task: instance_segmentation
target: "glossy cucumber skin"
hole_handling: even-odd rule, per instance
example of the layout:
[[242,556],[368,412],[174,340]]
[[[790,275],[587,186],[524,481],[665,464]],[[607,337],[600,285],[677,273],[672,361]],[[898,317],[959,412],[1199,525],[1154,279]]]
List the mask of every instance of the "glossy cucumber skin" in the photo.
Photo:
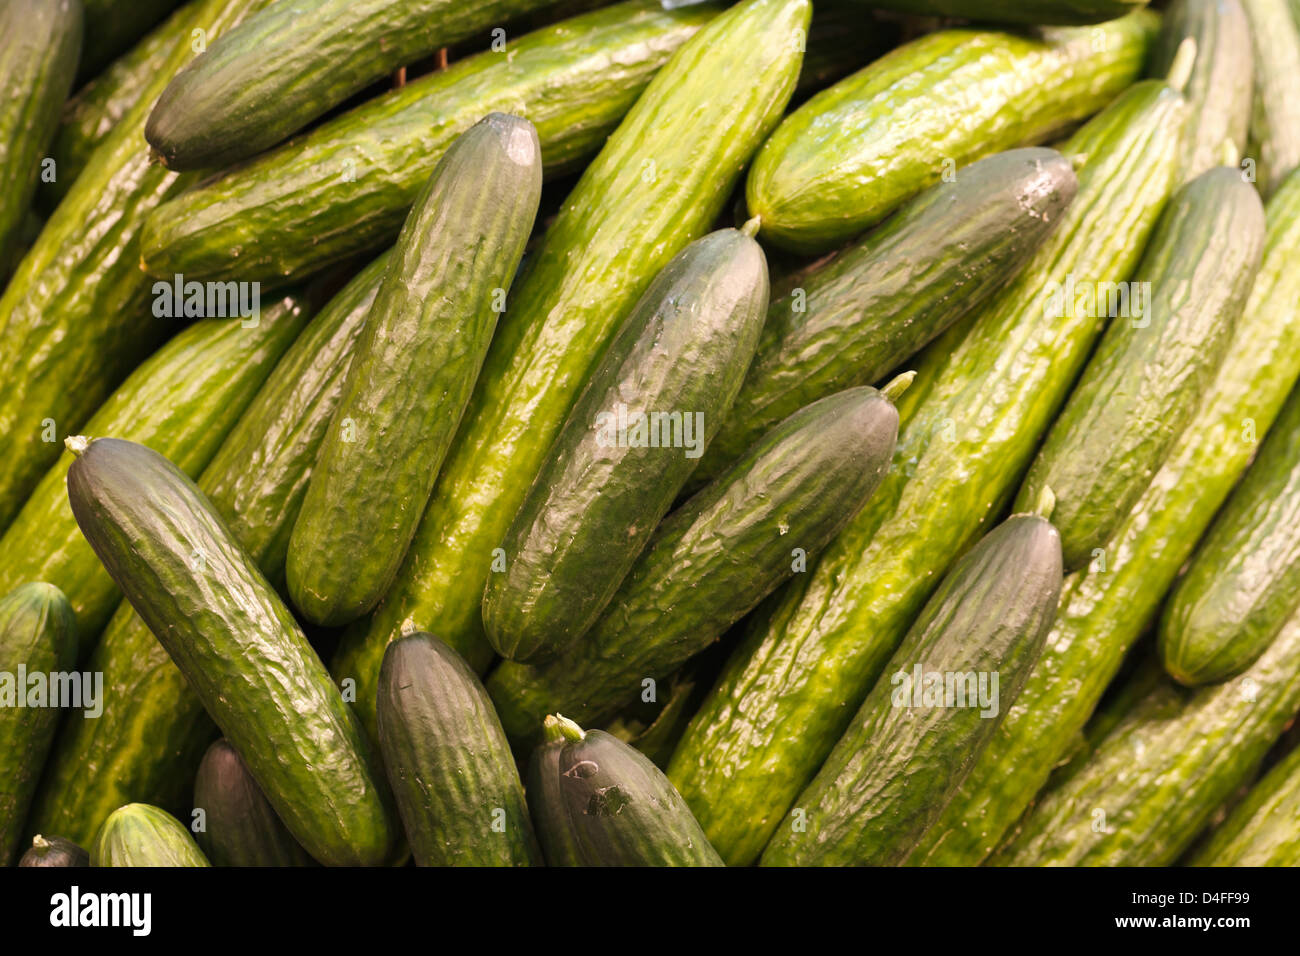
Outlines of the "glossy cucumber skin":
[[1300,331],[1293,319],[1295,301],[1300,301],[1300,276],[1292,265],[1300,249],[1300,176],[1292,176],[1266,206],[1268,230],[1263,261],[1251,297],[1238,323],[1233,342],[1200,411],[1178,439],[1165,462],[1107,547],[1105,570],[1095,565],[1068,577],[1058,615],[1038,664],[999,732],[998,752],[987,751],[909,861],[921,865],[970,865],[985,858],[1024,811],[1079,734],[1131,645],[1155,621],[1163,598],[1214,515],[1246,467],[1300,373]]
[[479,679],[457,653],[430,634],[407,635],[389,646],[381,669],[377,710],[378,734],[384,761],[412,854],[419,866],[518,866],[543,865],[520,779],[506,736]]
[[793,88],[801,56],[791,37],[808,25],[808,0],[747,0],[718,17],[682,47],[656,77],[580,179],[514,288],[513,302],[498,329],[469,409],[395,585],[370,621],[345,636],[332,668],[338,679],[356,678],[358,709],[368,727],[373,727],[374,687],[384,646],[401,632],[432,629],[480,671],[491,654],[482,630],[481,599],[494,554],[583,384],[621,319],[661,268],[684,246],[710,229],[753,150],[775,124]]
[[194,808],[204,810],[205,828],[197,837],[211,863],[216,866],[279,867],[314,865],[312,859],[295,841],[278,817],[236,750],[223,738],[211,744],[200,765],[194,783]]
[[[758,342],[768,303],[768,275],[764,253],[754,239],[732,228],[711,233],[688,246],[659,273],[623,323],[575,403],[502,543],[506,570],[489,575],[481,608],[486,636],[498,654],[515,661],[555,657],[587,633],[614,596],[729,411]],[[620,406],[629,414],[677,413],[683,426],[667,437],[686,443],[685,425],[692,424],[694,448],[657,445],[630,446],[636,431],[617,433]]]
[[[1257,192],[1236,167],[1216,166],[1176,191],[1147,246],[1130,287],[1128,312],[1112,317],[1101,341],[1037,455],[1015,503],[1023,511],[1049,486],[1057,499],[1052,521],[1061,533],[1066,570],[1079,570],[1104,551],[1115,529],[1132,508],[1197,409],[1232,340],[1232,332],[1249,295],[1259,266],[1265,231],[1264,209]],[[1077,307],[1077,300],[1061,303],[1064,308]],[[1097,314],[1104,314],[1097,289]]]
[[1300,866],[1300,750],[1293,750],[1288,756],[1279,762],[1260,780],[1253,785],[1247,797],[1230,812],[1226,820],[1214,831],[1209,840],[1187,863],[1191,866]]
[[508,57],[489,50],[367,103],[178,200],[147,223],[142,251],[143,264],[153,274],[272,280],[304,275],[356,255],[384,247],[397,236],[410,205],[450,142],[489,112],[501,109],[529,119],[538,130],[548,175],[577,168],[596,152],[670,54],[718,13],[715,7],[699,5],[665,12],[657,0],[635,0],[536,31],[511,44]]
[[1049,29],[1042,37],[983,30],[943,30],[912,41],[816,96],[786,118],[756,156],[745,187],[750,214],[762,217],[764,238],[802,254],[826,251],[877,223],[900,204],[940,179],[947,161],[959,166],[993,152],[1045,140],[1106,106],[1138,77],[1155,27],[1151,15],[1141,12],[1097,27]]
[[642,694],[644,679],[662,680],[681,664],[709,646],[785,580],[815,561],[881,483],[890,464],[898,428],[898,412],[876,389],[860,388],[838,393],[804,408],[762,437],[745,457],[664,520],[601,618],[570,653],[536,666],[503,661],[487,682],[505,728],[515,741],[531,742],[548,713],[560,712],[578,721],[600,722]]
[[33,844],[18,861],[17,867],[88,867],[90,864],[88,852],[73,842],[57,836],[45,837],[39,836],[33,839]]
[[580,866],[581,852],[576,833],[568,824],[567,815],[561,814],[553,818],[547,815],[552,809],[563,807],[559,761],[567,742],[563,739],[545,742],[534,749],[529,761],[526,777],[526,796],[538,839],[547,866]]
[[1286,404],[1253,463],[1221,511],[1165,606],[1159,630],[1159,652],[1167,672],[1182,684],[1191,686],[1224,681],[1244,671],[1269,645],[1300,604],[1300,459],[1300,399],[1293,396]]
[[78,76],[84,80],[95,76],[176,8],[186,0],[81,0],[85,13],[85,42],[82,49]]
[[95,867],[206,867],[211,865],[187,830],[178,820],[159,808],[144,804],[134,803],[119,808],[105,820],[90,849],[91,865]]
[[1254,51],[1254,89],[1250,127],[1251,140],[1258,146],[1256,181],[1262,196],[1268,199],[1295,168],[1300,167],[1300,26],[1286,0],[1240,0],[1249,21]]
[[112,439],[92,439],[68,471],[69,498],[80,527],[131,603],[188,680],[197,697],[240,754],[290,832],[317,861],[333,865],[382,865],[394,855],[399,838],[365,734],[290,613],[197,487],[171,464],[146,447]]
[[[44,832],[68,833],[79,842],[89,842],[106,816],[122,804],[142,800],[181,811],[190,797],[190,781],[217,730],[188,683],[129,602],[122,601],[91,656],[87,668],[104,674],[104,712],[93,721],[71,715],[64,723],[39,791],[32,827]],[[366,268],[323,309],[290,348],[199,479],[199,485],[270,581],[281,583],[289,535],[308,483],[318,447],[340,397],[352,353],[388,261],[385,255]]]
[[952,17],[1001,23],[1068,25],[1099,23],[1116,19],[1145,6],[1148,0],[856,0],[864,6],[923,16]]
[[382,77],[437,50],[556,0],[409,0],[397,4],[387,0],[280,0],[213,43],[204,56],[178,75],[161,95],[146,124],[145,137],[167,167],[180,170],[227,166],[271,147]]
[[[50,705],[53,691],[51,674],[73,670],[76,662],[76,640],[74,612],[63,593],[51,584],[38,582],[21,585],[0,599],[0,670],[8,687],[0,693],[0,866],[9,866],[20,846],[24,826],[41,771],[54,737],[61,709]],[[30,677],[37,674],[46,674],[40,702],[31,699],[32,687],[19,681],[20,670]]]
[[756,357],[732,410],[692,477],[691,487],[699,487],[719,475],[771,426],[810,402],[844,388],[874,384],[951,325],[980,307],[1019,271],[1060,222],[1078,187],[1070,161],[1050,149],[1028,148],[991,156],[958,171],[955,182],[935,184],[906,204],[887,223],[833,256],[783,283],[787,291],[771,303]]
[[1180,96],[1161,82],[1145,82],[1134,87],[1071,138],[1062,153],[1087,155],[1076,196],[1061,224],[1017,278],[975,315],[937,338],[917,366],[917,380],[900,401],[902,428],[892,469],[885,482],[808,575],[795,580],[769,608],[733,656],[678,747],[668,771],[723,857],[731,866],[752,861],[831,749],[948,566],[1005,506],[1101,329],[1094,320],[1076,315],[1056,322],[1052,337],[1044,336],[1041,303],[1048,286],[1070,274],[1092,281],[1123,281],[1129,276],[1174,184],[1177,141],[1185,108]]
[[[957,562],[922,611],[885,669],[890,680],[879,680],[811,783],[797,798],[796,805],[763,853],[763,866],[899,865],[951,797],[979,753],[990,744],[1006,705],[1015,699],[1038,655],[1058,603],[1062,581],[1061,540],[1051,522],[1036,514],[1017,514],[998,526]],[[988,675],[999,675],[993,697],[947,706],[912,706],[922,689],[900,684],[899,674],[912,680],[918,672],[977,675],[990,690]]]
[[20,232],[38,183],[43,158],[58,126],[59,111],[69,92],[82,40],[83,18],[80,0],[9,0],[0,7],[0,198],[0,262],[7,262],[20,238]]
[[[306,323],[309,313],[297,299],[287,298],[265,307],[256,328],[243,328],[238,318],[203,319],[183,330],[143,363],[89,419],[85,429],[92,434],[113,435],[145,444],[173,461],[192,477],[204,469]],[[66,450],[41,480],[0,541],[0,592],[27,580],[47,580],[67,593],[75,611],[82,655],[90,651],[120,601],[122,595],[81,534],[67,503],[65,476],[73,456]]]

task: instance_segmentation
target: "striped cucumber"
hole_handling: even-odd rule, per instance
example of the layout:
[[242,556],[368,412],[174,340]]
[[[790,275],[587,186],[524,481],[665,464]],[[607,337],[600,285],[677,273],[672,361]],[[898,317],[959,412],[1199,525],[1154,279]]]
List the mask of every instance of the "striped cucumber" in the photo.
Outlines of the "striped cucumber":
[[203,811],[204,826],[197,839],[214,866],[311,866],[313,861],[291,836],[252,777],[239,754],[227,740],[220,739],[210,746],[200,764],[194,783],[194,809]]
[[119,808],[105,820],[90,849],[91,865],[97,867],[206,867],[211,865],[187,830],[178,820],[159,808],[144,804],[134,803]]
[[1227,818],[1213,833],[1204,846],[1193,855],[1187,864],[1193,866],[1300,866],[1300,749],[1293,749],[1289,755],[1278,763],[1260,780],[1253,785],[1247,797],[1231,811]]
[[1254,88],[1250,126],[1251,139],[1258,147],[1256,181],[1262,195],[1267,199],[1300,163],[1300,25],[1288,5],[1288,0],[1241,0],[1249,21],[1254,48]]

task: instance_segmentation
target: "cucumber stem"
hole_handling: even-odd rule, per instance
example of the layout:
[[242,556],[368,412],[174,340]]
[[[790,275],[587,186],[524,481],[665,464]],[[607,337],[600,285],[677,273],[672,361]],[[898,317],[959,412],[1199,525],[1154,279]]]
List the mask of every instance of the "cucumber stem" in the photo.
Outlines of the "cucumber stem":
[[544,741],[548,743],[563,740],[580,741],[585,738],[585,731],[576,723],[558,713],[554,715],[546,715],[543,724],[543,733]]
[[1177,49],[1166,78],[1167,84],[1180,93],[1184,92],[1197,56],[1197,46],[1195,38],[1188,36],[1183,39]]
[[896,402],[912,383],[917,374],[914,369],[900,374],[890,381],[881,390],[881,394],[892,403]]
[[44,849],[50,847],[50,844],[42,835],[38,834],[33,837],[32,846],[35,848]]
[[740,231],[749,238],[754,238],[757,234],[761,226],[761,216],[753,216],[741,227]]
[[90,440],[83,436],[68,436],[65,440],[65,446],[74,456],[79,457],[84,453],[89,444]]
[[1041,490],[1034,508],[1034,513],[1045,520],[1050,520],[1056,504],[1056,498],[1054,493],[1049,486],[1045,485]]
[[1069,157],[1072,169],[1077,173],[1084,167],[1087,162],[1088,158],[1087,154],[1083,153],[1075,153]]

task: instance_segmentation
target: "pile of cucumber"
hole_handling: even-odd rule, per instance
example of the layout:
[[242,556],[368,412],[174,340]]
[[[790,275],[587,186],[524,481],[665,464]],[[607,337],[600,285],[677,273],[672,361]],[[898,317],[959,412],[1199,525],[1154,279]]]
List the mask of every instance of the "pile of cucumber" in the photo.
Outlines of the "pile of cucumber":
[[206,0],[9,0],[0,6],[0,731],[0,865],[39,866],[1300,866],[1300,259],[1300,0]]

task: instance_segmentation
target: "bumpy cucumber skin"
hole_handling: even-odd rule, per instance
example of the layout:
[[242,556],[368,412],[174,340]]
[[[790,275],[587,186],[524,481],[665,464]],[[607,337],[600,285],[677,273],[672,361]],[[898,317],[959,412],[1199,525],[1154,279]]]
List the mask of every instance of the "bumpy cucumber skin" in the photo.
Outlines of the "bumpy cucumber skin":
[[68,470],[69,499],[79,526],[134,608],[177,664],[203,705],[242,757],[291,833],[316,860],[331,865],[380,865],[390,860],[399,838],[363,731],[288,610],[196,486],[165,459],[141,445],[110,439],[93,439]]
[[1187,865],[1208,867],[1241,866],[1300,867],[1300,749],[1295,749],[1253,785],[1247,797],[1233,809],[1202,848],[1192,856]]
[[1154,46],[1146,71],[1149,77],[1166,76],[1183,39],[1190,37],[1196,41],[1196,57],[1184,94],[1191,108],[1183,145],[1183,178],[1185,182],[1222,163],[1224,142],[1229,139],[1239,152],[1246,150],[1251,110],[1254,61],[1249,24],[1240,0],[1173,0],[1163,15],[1160,34]]
[[105,820],[90,849],[91,865],[95,867],[207,867],[211,865],[188,831],[178,820],[159,808],[145,804],[134,803],[119,808]]
[[1003,23],[1066,25],[1092,24],[1116,19],[1145,6],[1148,0],[857,0],[864,6],[923,16],[952,17]]
[[[308,312],[297,299],[287,298],[263,308],[257,328],[243,328],[238,318],[204,319],[183,330],[136,370],[85,424],[89,434],[113,435],[148,445],[193,477],[203,470],[308,320]],[[121,594],[79,531],[67,502],[65,476],[73,455],[66,451],[42,479],[0,541],[0,592],[28,580],[45,580],[61,588],[72,600],[83,655],[92,647],[120,601]]]
[[756,357],[731,412],[692,476],[691,486],[699,487],[719,475],[771,426],[810,402],[844,388],[875,383],[952,324],[979,308],[1020,270],[1060,222],[1078,187],[1070,161],[1050,149],[1028,148],[991,156],[959,171],[955,182],[936,184],[905,205],[890,221],[833,257],[782,283],[789,290],[771,303]]
[[45,837],[39,835],[33,839],[33,845],[24,853],[17,864],[18,867],[63,867],[70,868],[90,866],[90,859],[87,851],[73,842],[57,836]]
[[381,669],[377,709],[378,735],[389,779],[412,853],[420,866],[526,866],[543,864],[520,779],[506,736],[480,680],[456,652],[431,635],[420,633],[402,638],[389,646]]
[[[80,842],[89,841],[108,814],[127,802],[145,801],[180,810],[189,793],[189,782],[216,730],[188,683],[131,605],[123,601],[94,649],[87,668],[105,675],[104,713],[90,721],[73,714],[65,721],[38,794],[33,825],[46,832],[68,833]],[[290,348],[201,476],[199,485],[271,582],[281,584],[289,536],[307,486],[318,448],[342,392],[353,351],[387,264],[385,255],[366,268],[324,308]]]
[[572,652],[536,666],[504,662],[492,674],[487,684],[508,733],[517,741],[531,741],[547,713],[559,712],[581,722],[599,722],[638,697],[646,678],[660,680],[715,640],[795,572],[796,561],[814,562],[881,483],[889,466],[898,429],[898,410],[874,388],[858,388],[838,393],[800,410],[763,437],[742,460],[665,519],[600,620]]
[[1074,741],[1135,640],[1155,621],[1160,603],[1210,521],[1246,467],[1300,373],[1300,325],[1294,322],[1294,303],[1300,300],[1300,274],[1293,266],[1300,249],[1300,175],[1291,176],[1266,207],[1269,225],[1261,269],[1228,353],[1200,411],[1179,438],[1146,492],[1113,536],[1104,571],[1096,565],[1067,579],[1057,619],[1038,664],[999,732],[999,745],[985,752],[938,822],[930,829],[908,862],[925,865],[970,865],[985,859],[1028,805]]
[[[676,256],[657,276],[629,314],[579,396],[502,543],[507,567],[488,577],[481,613],[487,638],[498,653],[514,661],[555,657],[588,631],[612,599],[731,408],[757,344],[768,306],[769,281],[764,252],[752,238],[732,228],[698,239]],[[617,416],[620,405],[631,413],[673,412],[703,423],[695,452],[675,447],[626,447],[599,424],[603,416]]]
[[1272,428],[1257,457],[1217,518],[1167,603],[1161,620],[1158,647],[1166,671],[1183,685],[1193,686],[1224,681],[1244,671],[1269,645],[1288,618],[1300,607],[1300,460],[1300,397],[1292,396]]
[[1043,333],[1042,303],[1049,284],[1071,273],[1090,282],[1127,280],[1175,182],[1178,138],[1185,108],[1181,97],[1166,85],[1151,81],[1136,85],[1072,137],[1062,153],[1089,156],[1079,175],[1079,192],[1058,228],[1019,276],[979,313],[940,336],[921,358],[916,381],[900,399],[901,432],[892,470],[879,491],[829,548],[811,574],[797,578],[769,608],[731,659],[688,730],[670,765],[670,775],[728,864],[751,863],[833,746],[951,561],[980,536],[981,526],[1004,508],[1101,329],[1095,320],[1078,315],[1053,322],[1051,336]]
[[802,253],[824,252],[880,221],[898,205],[940,179],[947,160],[959,166],[996,151],[1047,139],[1105,106],[1139,76],[1154,27],[1154,18],[1144,11],[1097,27],[1050,29],[1041,38],[983,30],[948,30],[932,33],[899,48],[813,98],[785,119],[756,156],[745,187],[750,214],[762,217],[762,236],[781,246]]
[[1249,134],[1259,153],[1248,153],[1257,158],[1256,181],[1261,194],[1267,199],[1300,163],[1300,24],[1285,0],[1241,0],[1249,21],[1254,51],[1254,90]]
[[313,865],[311,858],[291,836],[252,777],[239,754],[227,740],[213,741],[200,764],[194,783],[194,808],[204,810],[205,826],[197,838],[214,866],[284,867]]
[[97,75],[120,54],[132,47],[136,40],[143,36],[172,11],[182,5],[183,0],[81,0],[85,13],[85,41],[81,54],[77,76],[83,80]]
[[929,673],[999,675],[995,713],[989,714],[974,701],[955,708],[899,705],[897,680],[879,680],[815,778],[796,800],[799,820],[806,819],[807,827],[796,830],[793,809],[762,855],[763,866],[899,865],[954,792],[980,752],[990,743],[1007,705],[1016,697],[1037,657],[1056,610],[1062,583],[1061,539],[1051,522],[1036,514],[1019,514],[999,525],[958,561],[931,598],[887,666],[886,674],[911,676],[917,666]]
[[487,113],[501,109],[529,119],[537,127],[548,176],[577,168],[597,151],[654,75],[680,45],[717,14],[716,6],[693,6],[664,12],[658,0],[636,0],[547,27],[510,43],[507,55],[489,51],[466,59],[357,108],[178,200],[147,222],[142,247],[143,264],[153,274],[273,280],[310,273],[360,253],[381,249],[396,237],[411,204],[451,141]]
[[1148,485],[1172,445],[1200,406],[1203,396],[1225,354],[1259,268],[1265,232],[1265,214],[1257,192],[1237,168],[1219,166],[1201,174],[1174,194],[1146,248],[1133,280],[1150,286],[1139,316],[1115,316],[1032,464],[1015,505],[1024,511],[1050,486],[1057,500],[1053,520],[1061,535],[1066,569],[1073,572],[1093,561]]
[[790,40],[809,23],[808,0],[750,0],[729,9],[692,38],[658,74],[574,188],[515,287],[513,308],[503,317],[460,432],[447,459],[401,573],[370,623],[345,635],[332,672],[357,680],[359,713],[373,727],[374,685],[385,645],[402,632],[432,629],[481,671],[492,653],[482,632],[481,598],[497,548],[573,403],[615,329],[655,275],[679,250],[711,228],[749,156],[777,121],[793,89],[800,60],[798,45]]
[[[22,585],[0,600],[0,671],[10,676],[14,693],[26,696],[29,688],[16,682],[20,667],[28,674],[45,674],[48,695],[50,674],[72,670],[76,661],[76,636],[73,610],[62,592],[51,584],[41,582]],[[24,826],[42,767],[54,738],[61,710],[50,705],[48,697],[41,706],[20,706],[13,700],[0,703],[0,866],[9,866],[20,845]]]

